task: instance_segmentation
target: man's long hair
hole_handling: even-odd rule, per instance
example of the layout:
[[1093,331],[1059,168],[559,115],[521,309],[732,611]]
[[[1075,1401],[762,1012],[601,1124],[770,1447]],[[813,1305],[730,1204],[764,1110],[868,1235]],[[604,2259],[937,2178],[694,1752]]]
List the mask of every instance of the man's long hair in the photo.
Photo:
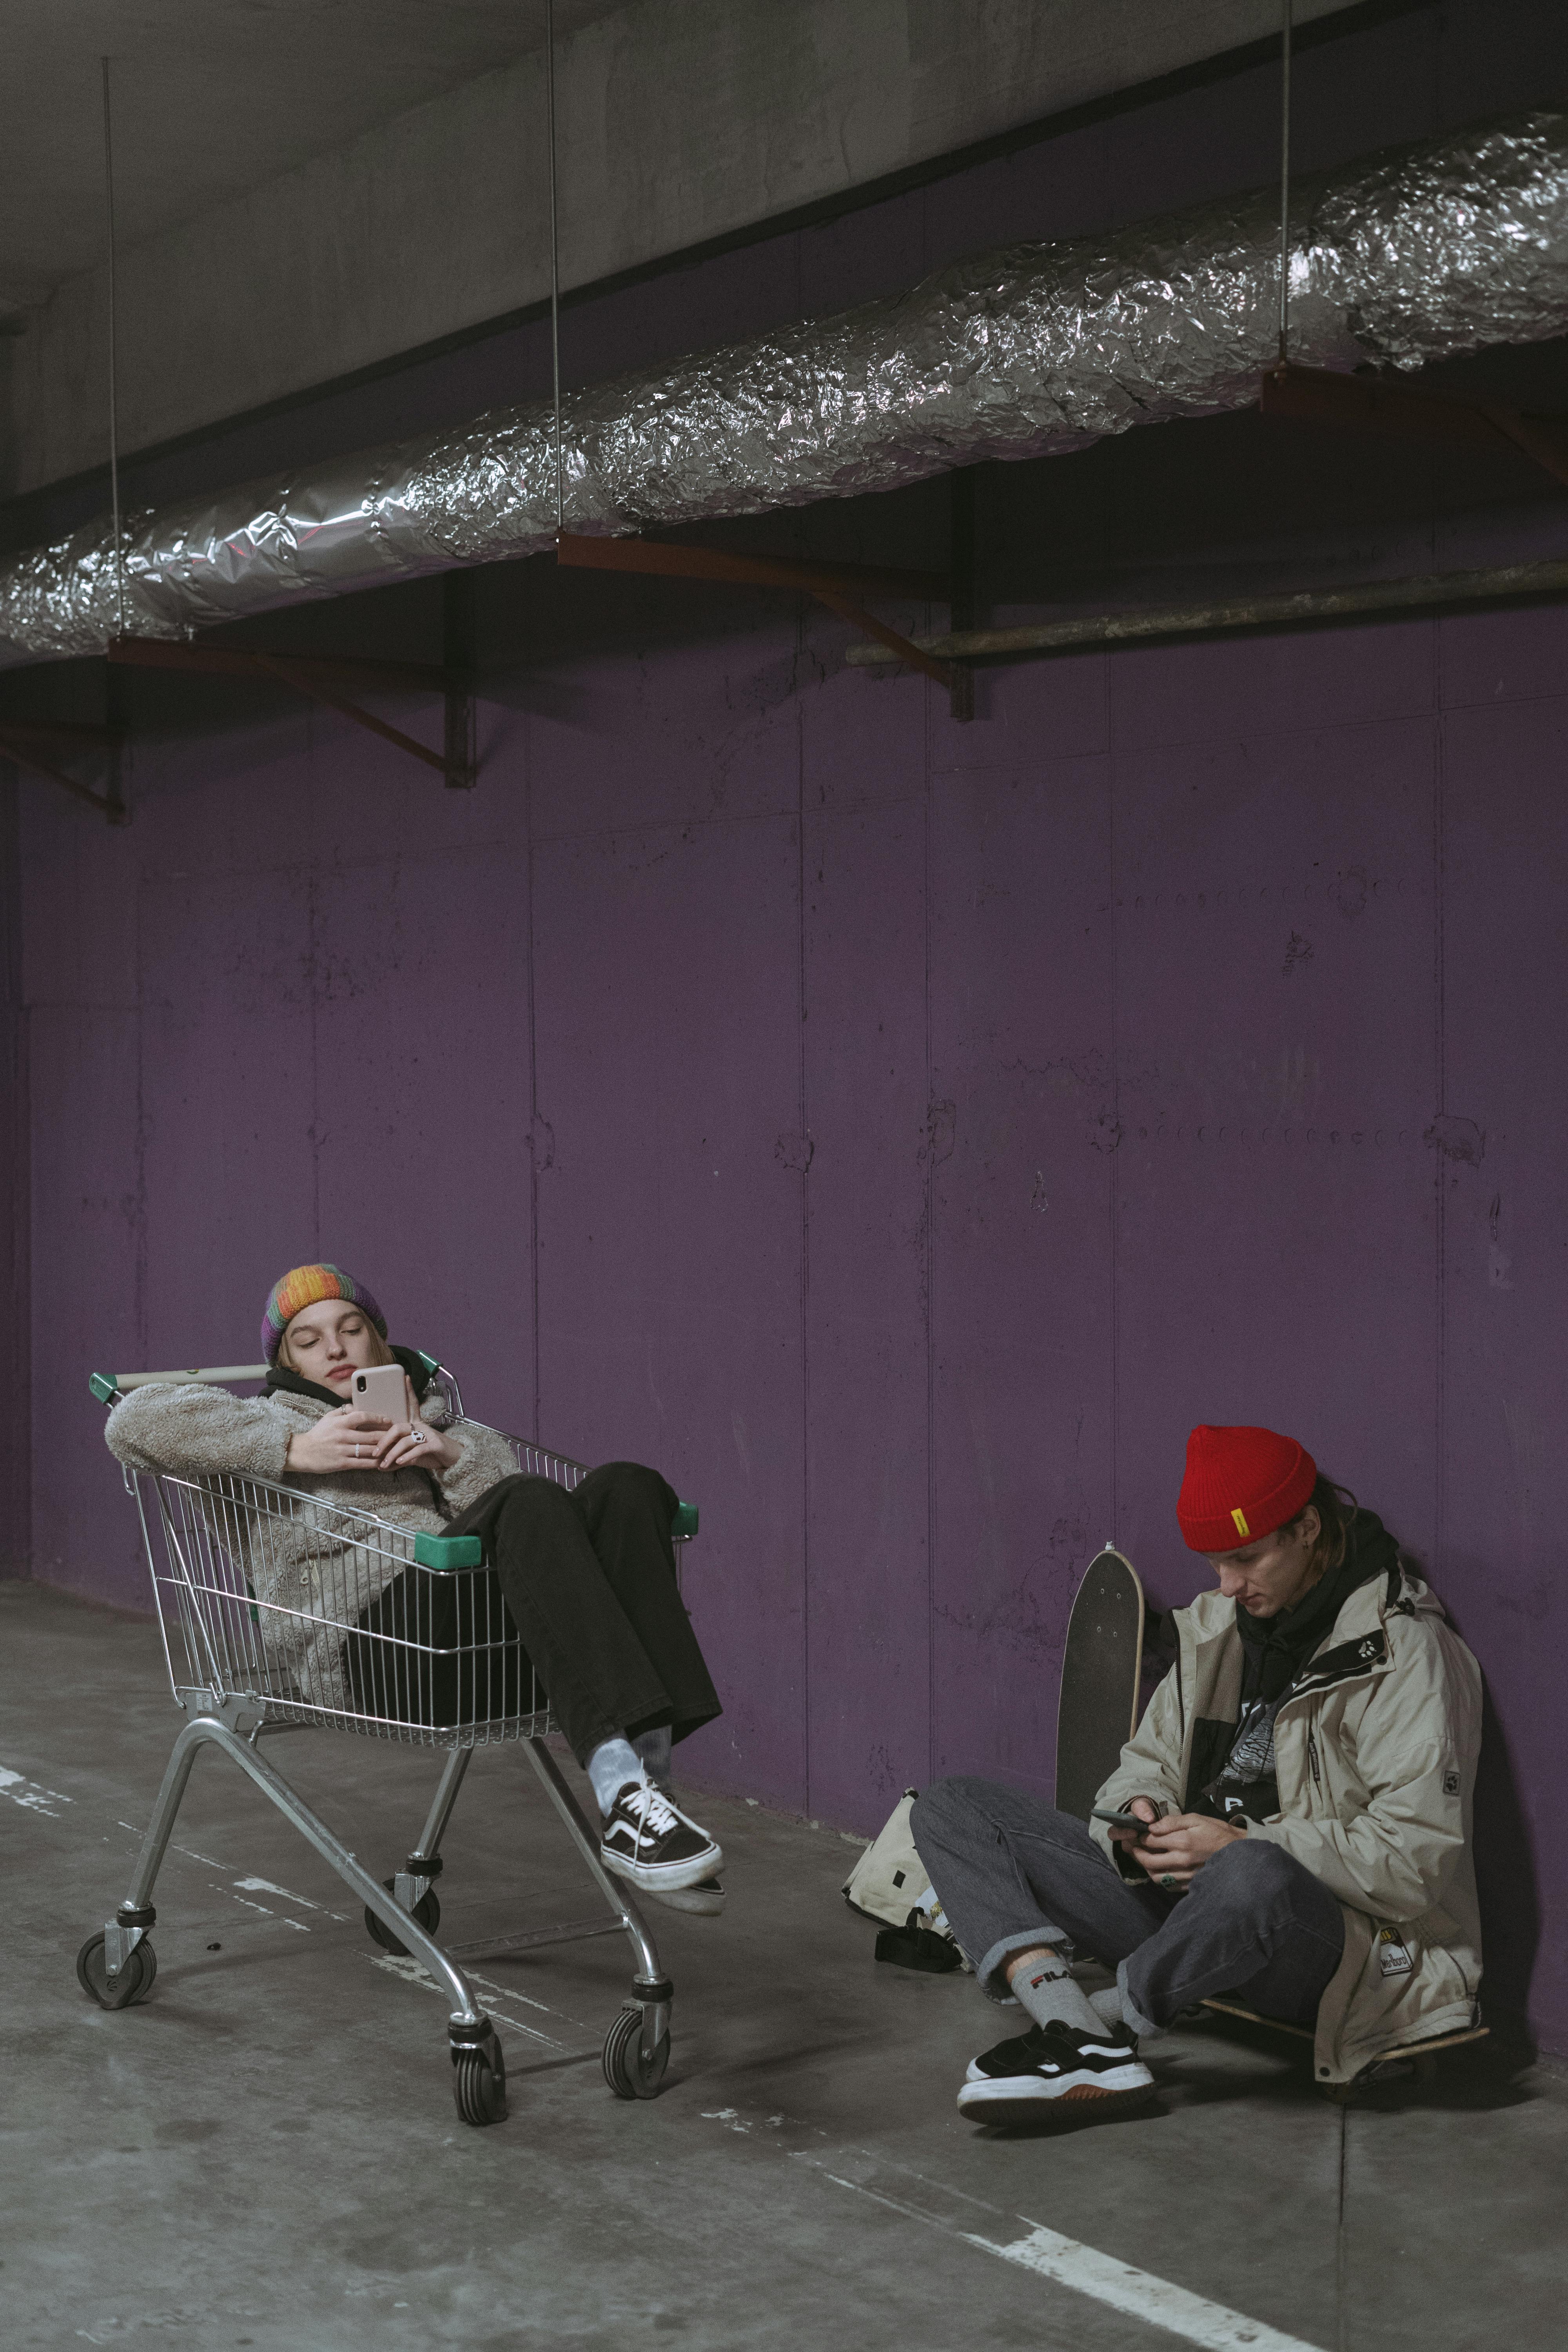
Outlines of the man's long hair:
[[1359,1507],[1354,1494],[1320,1472],[1307,1504],[1291,1525],[1299,1525],[1306,1508],[1316,1507],[1321,1525],[1310,1556],[1316,1582],[1319,1576],[1333,1573],[1342,1566],[1347,1555],[1352,1524]]

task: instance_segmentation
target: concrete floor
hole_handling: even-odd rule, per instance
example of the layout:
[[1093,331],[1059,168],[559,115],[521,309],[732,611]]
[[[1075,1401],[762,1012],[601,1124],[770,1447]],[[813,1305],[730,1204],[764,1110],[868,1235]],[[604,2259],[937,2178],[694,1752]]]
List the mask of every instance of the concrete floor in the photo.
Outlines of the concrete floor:
[[[618,1937],[479,1967],[509,2057],[510,2117],[489,2131],[457,2123],[439,2001],[374,1948],[341,1885],[221,1759],[199,1762],[157,1893],[159,1979],[146,2005],[106,2015],[76,1986],[76,1947],[115,1906],[175,1727],[155,1630],[26,1585],[0,1585],[0,1790],[12,1918],[2,1990],[9,2055],[0,2161],[7,2346],[251,2346],[279,2352],[622,2347],[634,2331],[703,2347],[870,2352],[1022,2346],[1108,2352],[1271,2344],[1267,2330],[1329,2352],[1560,2344],[1568,2281],[1560,2193],[1568,2146],[1568,2086],[1556,2070],[1511,2063],[1496,2042],[1453,2053],[1432,2089],[1343,2111],[1321,2103],[1290,2046],[1217,2023],[1160,2046],[1158,2111],[1116,2123],[1003,2137],[963,2124],[952,2102],[965,2062],[998,2023],[968,1979],[916,1977],[873,1963],[870,1931],[837,1898],[852,1849],[837,1836],[723,1799],[700,1808],[728,1848],[731,1910],[718,1924],[656,1912],[662,1956],[678,1983],[673,2060],[661,2097],[644,2105],[612,2099],[597,2055],[629,1973]],[[591,1908],[594,1897],[520,1756],[499,1750],[477,1761],[447,1846],[443,1932],[454,1940]],[[418,1824],[437,1768],[428,1753],[304,1734],[269,1752],[378,1870],[392,1870]],[[1086,2294],[1024,2263],[1037,2225],[1115,2260],[1098,2270],[1068,2253]],[[1152,2320],[1163,2280],[1196,2297]]]

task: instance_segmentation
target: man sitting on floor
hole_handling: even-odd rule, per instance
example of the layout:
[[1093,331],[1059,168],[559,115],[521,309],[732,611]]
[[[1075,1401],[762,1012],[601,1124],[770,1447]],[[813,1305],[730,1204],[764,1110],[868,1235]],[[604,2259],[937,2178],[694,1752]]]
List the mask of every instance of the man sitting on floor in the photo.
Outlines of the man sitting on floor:
[[[1176,1516],[1185,1541],[1215,1570],[1219,1587],[1174,1614],[1181,1651],[1096,1804],[1150,1824],[1143,1832],[1089,1824],[983,1779],[948,1779],[919,1798],[910,1821],[916,1845],[955,1935],[991,1999],[1018,2000],[1032,2024],[973,2061],[957,2102],[963,2113],[986,2123],[1037,2118],[1056,2101],[1096,2102],[1107,2112],[1148,2096],[1153,2081],[1137,2051],[1203,2000],[1225,1994],[1266,2016],[1313,2030],[1316,2078],[1343,2083],[1387,2049],[1473,2026],[1480,1969],[1479,1916],[1468,1837],[1482,1712],[1479,1668],[1377,1517],[1322,1475],[1299,1443],[1260,1428],[1201,1426],[1192,1433]],[[1089,1997],[1068,1971],[1075,1952],[1116,1968],[1117,1986]]]

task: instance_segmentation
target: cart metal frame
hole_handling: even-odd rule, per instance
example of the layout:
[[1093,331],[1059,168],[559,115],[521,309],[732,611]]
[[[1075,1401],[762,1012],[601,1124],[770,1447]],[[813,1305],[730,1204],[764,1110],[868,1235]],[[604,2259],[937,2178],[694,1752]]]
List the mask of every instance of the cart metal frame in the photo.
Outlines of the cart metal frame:
[[[516,1634],[493,1592],[479,1538],[418,1533],[286,1484],[234,1475],[195,1478],[123,1469],[124,1485],[136,1504],[174,1698],[184,1715],[123,1903],[78,1956],[81,1985],[104,2009],[120,2010],[145,1999],[155,1977],[153,1889],[193,1768],[202,1748],[214,1748],[241,1769],[363,1903],[368,1929],[386,1950],[412,1955],[449,1997],[448,2038],[458,2115],[472,2125],[500,2121],[506,2112],[505,2065],[500,2042],[459,1962],[624,1932],[635,1959],[630,1998],[606,2034],[602,2062],[610,2089],[624,2099],[656,2095],[668,2063],[673,1988],[629,1887],[603,1865],[597,1840],[547,1742],[555,1723],[531,1667],[526,1689],[504,1669],[519,1657]],[[442,1843],[477,1746],[520,1744],[610,1912],[444,1948],[436,1939]],[[419,1837],[394,1876],[378,1882],[259,1750],[263,1738],[297,1728],[336,1729],[444,1749],[447,1757]],[[466,1580],[469,1638],[441,1643],[403,1632],[366,1633],[359,1622],[372,1561],[434,1598],[439,1582]],[[260,1600],[247,1570],[286,1528],[292,1557],[306,1544],[311,1570],[336,1607],[297,1608]],[[234,1385],[266,1378],[266,1366],[230,1366],[165,1373],[91,1376],[90,1391],[112,1413],[128,1390],[149,1383]],[[574,1489],[588,1466],[500,1432],[521,1471]],[[434,1720],[465,1669],[470,1693],[497,1695],[497,1667],[510,1707],[473,1720]],[[377,1707],[337,1703],[366,1696],[340,1662],[348,1641],[372,1643]],[[465,1417],[457,1379],[433,1358],[420,1359],[456,1417]],[[696,1507],[682,1502],[672,1532],[677,1550],[697,1532]]]

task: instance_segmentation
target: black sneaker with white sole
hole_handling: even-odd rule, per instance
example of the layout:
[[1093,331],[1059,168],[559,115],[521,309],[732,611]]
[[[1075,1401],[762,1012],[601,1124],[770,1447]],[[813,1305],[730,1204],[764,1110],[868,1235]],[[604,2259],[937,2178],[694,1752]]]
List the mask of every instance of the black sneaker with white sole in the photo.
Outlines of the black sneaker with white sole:
[[622,1785],[602,1825],[600,1856],[606,1869],[654,1895],[683,1890],[717,1875],[724,1859],[717,1843],[686,1815],[646,1776]]
[[1036,2120],[1056,2102],[1077,2112],[1124,2107],[1149,2098],[1154,2088],[1152,2076],[1137,2056],[1136,2046],[1121,2029],[1090,2034],[1055,2021],[999,2043],[971,2062],[957,2103],[961,2113],[973,2121],[999,2124]]

